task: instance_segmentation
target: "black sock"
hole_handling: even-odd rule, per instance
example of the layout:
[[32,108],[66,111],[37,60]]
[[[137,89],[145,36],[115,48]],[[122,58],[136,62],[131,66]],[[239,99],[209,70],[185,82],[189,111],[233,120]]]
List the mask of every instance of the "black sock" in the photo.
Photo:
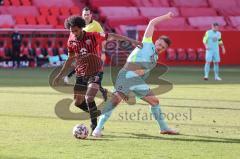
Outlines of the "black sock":
[[88,107],[86,101],[84,100],[81,104],[77,106],[79,108],[84,111],[89,113]]
[[101,93],[104,93],[105,89],[100,85],[99,89]]
[[87,103],[90,114],[91,120],[91,126],[93,130],[97,125],[97,118],[98,114],[97,107],[95,101],[93,102]]
[[74,70],[72,70],[68,75],[69,79],[70,78],[74,75],[76,71]]

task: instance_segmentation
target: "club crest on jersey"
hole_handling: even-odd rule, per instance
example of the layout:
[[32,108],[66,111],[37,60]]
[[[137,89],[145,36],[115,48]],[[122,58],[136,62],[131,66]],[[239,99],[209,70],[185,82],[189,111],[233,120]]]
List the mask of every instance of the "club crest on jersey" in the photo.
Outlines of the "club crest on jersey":
[[84,42],[88,45],[90,45],[92,41],[89,39],[88,39]]
[[85,48],[81,48],[79,51],[81,55],[86,55],[87,53],[87,49]]

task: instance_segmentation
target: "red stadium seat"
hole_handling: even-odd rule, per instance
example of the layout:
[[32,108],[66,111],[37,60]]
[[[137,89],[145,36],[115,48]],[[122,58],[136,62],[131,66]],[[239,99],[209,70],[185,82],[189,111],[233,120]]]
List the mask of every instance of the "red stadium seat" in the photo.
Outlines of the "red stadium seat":
[[197,55],[195,50],[191,48],[188,48],[187,51],[187,56],[189,61],[196,61],[197,59]]
[[177,59],[177,55],[175,49],[171,48],[168,48],[166,52],[166,57],[168,61],[175,61]]
[[240,27],[240,16],[231,16],[229,17],[231,25],[237,28]]
[[48,24],[46,20],[46,16],[38,16],[37,18],[36,16],[38,23],[38,24],[43,25],[47,25]]
[[0,28],[12,27],[15,23],[14,19],[13,19],[12,15],[6,14],[0,14],[0,20],[1,18],[0,23]]
[[53,48],[52,47],[48,47],[47,50],[47,52],[49,56],[53,56],[54,55],[53,50]]
[[13,6],[21,6],[21,4],[20,0],[11,0]]
[[33,1],[33,5],[34,5],[38,7],[44,7],[42,6],[49,7],[73,7],[74,5],[73,1],[71,0],[47,0],[49,1],[45,0],[35,0]]
[[215,9],[211,8],[190,8],[182,7],[184,8],[180,8],[181,15],[185,17],[190,17],[205,16],[217,16],[217,13]]
[[168,0],[130,0],[133,5],[133,6],[144,7],[169,7],[169,5]]
[[0,14],[8,14],[8,10],[6,9],[9,7],[5,6],[0,6]]
[[91,0],[90,3],[93,9],[96,10],[100,7],[111,7],[118,6],[118,7],[122,6],[129,7],[133,5],[131,1],[129,0],[124,0],[118,1],[120,0]]
[[48,23],[54,26],[58,25],[58,21],[56,16],[47,16],[47,19]]
[[30,16],[26,17],[26,20],[29,25],[36,25],[37,24],[36,17],[34,16]]
[[216,22],[220,24],[220,26],[226,26],[227,23],[226,22],[224,18],[225,17],[219,16],[207,16],[203,17],[192,17],[188,18],[189,22],[191,26],[201,28],[205,28],[211,26],[213,22]]
[[229,8],[238,6],[237,0],[226,0],[228,1],[224,0],[208,0],[210,5],[214,8]]
[[187,55],[185,49],[182,48],[178,48],[177,51],[177,58],[179,61],[183,61],[187,59]]
[[0,23],[0,28],[13,28],[14,25],[7,24],[3,24],[1,25]]
[[39,10],[40,14],[46,16],[48,16],[50,14],[49,9],[48,7],[40,7]]
[[4,6],[6,6],[7,7],[12,5],[10,0],[4,0]]
[[177,16],[179,16],[179,12],[177,8],[173,7],[139,7],[140,12],[142,16],[148,17],[153,18],[151,17],[156,17],[160,15],[168,13],[170,11],[171,11]]
[[224,16],[235,16],[240,15],[240,8],[239,10],[240,5],[239,8],[237,5],[236,7],[226,8],[222,8],[217,10]]
[[4,44],[4,42],[2,41],[0,41],[0,63],[2,59],[3,60],[9,59],[6,55],[6,50]]
[[51,15],[56,16],[60,15],[59,8],[55,7],[51,7],[49,10],[51,14]]
[[20,56],[24,56],[24,55],[28,56],[29,54],[29,48],[25,46],[21,46],[20,51]]
[[141,0],[131,0],[131,4],[132,2],[133,6],[144,7],[149,7],[153,6],[152,2],[149,0],[139,1]]
[[61,7],[60,10],[61,15],[65,16],[69,16],[70,15],[69,8],[67,7]]
[[150,0],[152,4],[152,6],[159,7],[169,7],[170,6],[168,0]]
[[27,24],[26,19],[25,21],[25,16],[17,16],[15,17],[16,23],[17,24]]
[[19,28],[28,29],[53,29],[53,26],[51,25],[43,25],[39,24],[29,25],[31,24],[26,25],[25,23],[25,25],[17,24],[19,25],[15,25],[14,28],[16,28],[21,29]]
[[187,24],[187,23],[185,18],[183,17],[177,17],[173,19],[175,20],[174,21],[172,20],[165,21],[164,23],[161,23],[156,26],[156,29],[159,30],[181,30],[186,29],[188,30],[193,28],[191,27]]
[[62,47],[58,47],[58,51],[59,55],[65,54],[65,49]]
[[77,15],[81,14],[80,9],[81,8],[77,7],[73,6],[75,7],[70,8],[71,15]]
[[5,59],[5,48],[4,47],[0,47],[0,61],[3,59]]
[[27,16],[29,15],[34,16],[38,16],[39,14],[38,9],[34,6],[18,6],[20,7],[13,6],[9,6],[11,7],[7,7],[7,12],[12,15],[15,16],[19,15],[23,15]]
[[115,27],[122,25],[141,25],[148,24],[148,19],[144,17],[138,17],[126,18],[122,17],[124,18],[119,18],[111,17],[113,18],[108,18],[108,24],[112,27],[114,28]]
[[109,18],[110,17],[128,18],[133,17],[138,17],[139,15],[138,9],[135,7],[101,7],[99,8],[100,14],[102,17],[106,17],[105,16]]
[[197,60],[200,61],[204,61],[205,59],[205,50],[202,48],[198,48],[197,51]]
[[58,29],[64,29],[64,25],[62,24],[58,25],[56,25],[55,28]]
[[21,0],[23,6],[31,6],[32,5],[31,0]]
[[173,0],[173,4],[172,5],[180,7],[208,7],[208,5],[207,0]]

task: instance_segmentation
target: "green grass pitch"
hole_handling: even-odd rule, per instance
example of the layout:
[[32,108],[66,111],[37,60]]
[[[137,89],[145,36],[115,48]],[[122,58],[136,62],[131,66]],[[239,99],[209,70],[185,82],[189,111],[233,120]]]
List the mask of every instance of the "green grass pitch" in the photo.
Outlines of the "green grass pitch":
[[[89,120],[63,120],[57,117],[55,110],[56,103],[62,99],[67,98],[72,98],[72,94],[66,94],[55,91],[48,84],[48,77],[53,69],[18,69],[14,70],[4,69],[0,69],[0,159],[82,159],[86,158],[111,159],[137,159],[141,158],[152,159],[160,158],[165,159],[211,159],[215,158],[228,159],[234,159],[239,158],[240,154],[240,77],[240,71],[239,67],[227,67],[221,70],[223,81],[219,82],[212,81],[212,75],[207,82],[202,80],[202,68],[194,67],[170,67],[168,72],[162,76],[173,84],[173,89],[166,93],[158,95],[163,110],[167,115],[170,126],[180,131],[182,135],[176,136],[172,136],[160,135],[157,124],[149,114],[148,105],[138,99],[136,105],[128,105],[122,102],[112,116],[105,126],[103,139],[96,139],[90,136],[85,140],[77,140],[72,135],[72,129],[76,124],[83,123],[89,127]],[[105,69],[104,86],[109,80],[109,69]],[[71,104],[71,111],[75,113],[81,112]],[[98,98],[97,103],[102,102]],[[106,87],[111,90],[111,86]]]

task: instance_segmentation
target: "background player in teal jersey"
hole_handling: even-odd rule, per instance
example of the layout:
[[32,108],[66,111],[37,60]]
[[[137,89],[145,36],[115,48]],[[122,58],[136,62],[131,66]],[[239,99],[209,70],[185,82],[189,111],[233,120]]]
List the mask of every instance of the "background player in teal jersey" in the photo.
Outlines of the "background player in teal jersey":
[[210,69],[210,65],[212,61],[214,64],[214,72],[215,80],[219,80],[218,81],[222,80],[219,76],[219,64],[220,60],[219,49],[219,45],[220,45],[222,49],[222,53],[225,54],[225,48],[222,41],[221,34],[219,31],[219,24],[217,23],[213,23],[212,25],[212,29],[206,31],[205,35],[203,39],[203,43],[204,43],[206,49],[206,53],[205,58],[206,61],[204,69],[204,80],[208,80],[209,73]]
[[122,99],[127,100],[130,92],[132,92],[137,96],[150,105],[151,112],[156,120],[160,128],[160,134],[170,134],[175,135],[180,134],[174,130],[170,129],[164,119],[163,113],[161,111],[158,98],[156,97],[145,82],[145,80],[150,70],[156,66],[158,58],[158,54],[162,52],[168,48],[171,43],[170,39],[165,36],[161,36],[156,40],[155,45],[152,41],[152,38],[154,30],[154,26],[159,23],[165,20],[170,19],[174,16],[172,12],[168,12],[170,13],[155,18],[150,21],[145,31],[144,36],[142,42],[144,47],[140,48],[135,48],[131,53],[127,60],[127,62],[121,70],[119,71],[115,86],[115,91],[111,99],[107,101],[102,114],[100,118],[97,126],[93,132],[92,135],[96,137],[101,137],[101,131],[105,123],[109,118],[111,114],[113,109],[120,103]]

